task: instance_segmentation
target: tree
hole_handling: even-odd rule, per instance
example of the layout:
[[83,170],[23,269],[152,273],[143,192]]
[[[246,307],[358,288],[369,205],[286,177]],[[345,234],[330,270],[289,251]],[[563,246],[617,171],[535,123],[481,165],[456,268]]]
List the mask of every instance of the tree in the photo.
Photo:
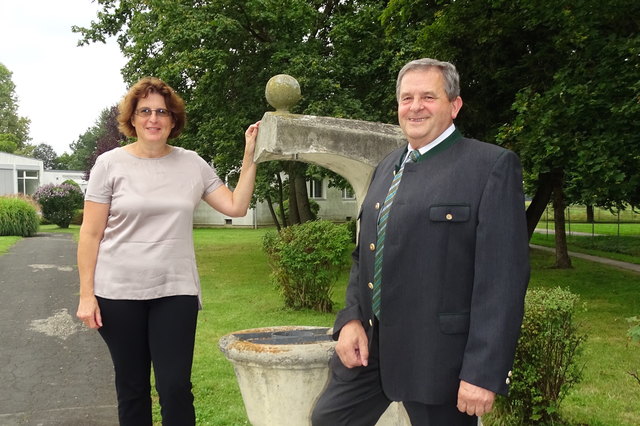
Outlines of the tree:
[[98,156],[104,153],[120,146],[127,140],[126,136],[121,133],[118,128],[117,115],[118,117],[118,108],[114,106],[102,113],[101,118],[99,136],[96,142],[95,148],[91,154],[87,159],[85,174],[85,180],[89,180],[91,170]]
[[18,138],[14,134],[8,133],[2,133],[0,136],[0,151],[3,152],[11,153],[15,152],[18,148]]
[[73,159],[73,155],[66,152],[64,152],[64,153],[59,156],[58,156],[55,167],[58,170],[74,170],[70,165]]
[[43,166],[45,170],[51,170],[56,166],[58,159],[57,153],[55,151],[51,146],[47,144],[42,143],[34,147],[32,154],[33,157],[42,161],[43,161]]
[[279,231],[284,227],[288,226],[288,218],[285,212],[285,193],[287,192],[288,184],[287,178],[281,174],[283,167],[279,162],[269,162],[262,165],[257,172],[254,198],[256,202],[266,201],[273,221]]
[[[389,65],[393,58],[378,22],[386,1],[286,0],[217,1],[171,0],[104,0],[98,19],[88,28],[73,28],[82,35],[81,43],[99,42],[116,35],[128,62],[122,73],[130,84],[145,75],[154,75],[164,80],[180,93],[186,101],[189,123],[183,135],[176,143],[186,148],[195,150],[207,160],[213,160],[220,175],[227,176],[237,168],[242,155],[244,129],[268,109],[264,99],[264,86],[272,75],[286,73],[296,77],[304,89],[304,98],[293,112],[380,121],[393,120],[393,81]],[[306,187],[306,166],[287,165],[290,173],[287,199],[296,201],[288,206],[291,213],[303,220],[308,217]],[[276,173],[268,173],[274,180],[263,188],[279,185]]]
[[[615,0],[605,3],[589,0],[578,1],[562,0],[550,4],[536,1],[480,0],[461,0],[441,2],[435,11],[427,9],[413,10],[416,0],[396,0],[389,2],[384,21],[388,36],[404,41],[410,55],[433,56],[456,63],[461,75],[462,93],[465,104],[457,122],[466,134],[514,149],[521,156],[527,192],[534,197],[526,213],[530,236],[552,197],[557,210],[567,203],[574,202],[620,208],[627,203],[637,207],[640,192],[638,126],[640,88],[638,80],[640,40],[638,14],[640,5],[630,0]],[[564,234],[563,214],[556,216],[558,266],[570,266]]]
[[[556,70],[548,87],[541,89],[526,87],[519,92],[513,107],[517,114],[510,125],[504,126],[502,136],[522,153],[527,173],[525,177],[528,185],[547,192],[549,186],[553,188],[554,208],[561,208],[563,203],[572,202],[623,210],[628,204],[633,208],[640,205],[640,122],[640,85],[638,78],[640,67],[640,22],[635,18],[640,12],[640,6],[634,2],[620,0],[603,5],[594,1],[581,2],[582,8],[566,6],[571,19],[565,22],[563,40],[572,47]],[[557,266],[571,266],[567,253],[557,253]],[[563,225],[556,238],[556,246],[566,246]],[[537,211],[530,208],[532,218],[539,218],[542,214],[541,202],[536,204]],[[556,230],[565,218],[559,214],[556,218]]]
[[[0,135],[13,135],[11,136],[3,136],[0,140],[0,145],[9,148],[13,147],[12,143],[17,144],[16,149],[20,148],[30,140],[29,136],[29,130],[30,120],[26,118],[17,116],[18,102],[15,93],[15,85],[12,80],[12,73],[0,62]],[[10,138],[10,145],[6,144]]]
[[[59,163],[64,169],[71,170],[90,170],[94,163],[99,142],[102,138],[120,141],[116,144],[111,147],[117,146],[127,138],[121,135],[117,129],[118,124],[116,119],[117,115],[117,106],[111,106],[101,111],[100,115],[93,126],[89,127],[86,131],[79,136],[77,140],[70,144],[71,154],[63,154],[58,159]],[[103,146],[100,153],[104,152],[106,147]],[[117,132],[114,136],[114,131]]]

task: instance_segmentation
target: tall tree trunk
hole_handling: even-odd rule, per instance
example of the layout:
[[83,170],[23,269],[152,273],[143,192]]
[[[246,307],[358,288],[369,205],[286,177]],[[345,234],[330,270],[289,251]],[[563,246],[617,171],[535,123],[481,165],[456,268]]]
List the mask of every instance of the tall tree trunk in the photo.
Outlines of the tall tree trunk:
[[529,239],[531,238],[540,219],[550,201],[553,190],[553,181],[554,173],[546,173],[540,176],[538,186],[533,198],[526,212],[527,227]]
[[313,215],[311,211],[306,184],[306,180],[305,175],[306,165],[298,162],[290,162],[287,168],[287,173],[289,177],[289,225],[298,224],[313,220]]
[[297,194],[295,188],[295,176],[289,175],[289,192],[288,215],[288,224],[292,225],[301,223],[298,209]]
[[288,177],[288,213],[287,220],[289,225],[300,224],[300,216],[298,210],[297,194],[295,190],[295,180],[298,173],[299,164],[295,162],[287,162],[286,166],[286,170]]
[[276,179],[278,187],[279,210],[283,228],[288,226],[288,219],[285,212],[284,203],[284,191],[282,179],[280,173],[276,173]]
[[308,222],[314,219],[311,209],[308,194],[305,176],[302,174],[296,176],[295,183],[296,200],[297,200],[300,223]]
[[281,226],[277,216],[274,209],[272,201],[270,196],[266,196],[265,199],[267,203],[272,219],[274,222],[277,228],[278,232],[280,231],[282,227]]
[[587,205],[586,208],[586,219],[587,223],[595,223],[594,213],[594,209],[593,205]]
[[562,269],[568,269],[572,267],[571,260],[568,254],[565,226],[565,220],[564,213],[566,206],[563,189],[563,175],[561,174],[559,179],[554,180],[553,191],[553,204],[554,214],[555,234],[556,256],[556,267]]

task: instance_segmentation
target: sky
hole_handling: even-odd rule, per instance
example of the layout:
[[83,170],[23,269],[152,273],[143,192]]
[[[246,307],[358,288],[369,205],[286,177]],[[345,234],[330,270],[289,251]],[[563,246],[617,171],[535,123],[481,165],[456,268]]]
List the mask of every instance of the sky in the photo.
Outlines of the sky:
[[42,143],[52,146],[58,155],[71,151],[69,145],[78,139],[80,135],[95,124],[102,110],[116,104],[124,95],[127,90],[120,71],[126,62],[118,47],[116,39],[109,39],[106,44],[99,43],[77,47],[81,35],[71,32],[72,25],[87,27],[96,18],[99,5],[89,0],[0,0],[0,62],[11,72],[18,104],[18,115],[31,120],[30,129],[31,143],[36,145]]

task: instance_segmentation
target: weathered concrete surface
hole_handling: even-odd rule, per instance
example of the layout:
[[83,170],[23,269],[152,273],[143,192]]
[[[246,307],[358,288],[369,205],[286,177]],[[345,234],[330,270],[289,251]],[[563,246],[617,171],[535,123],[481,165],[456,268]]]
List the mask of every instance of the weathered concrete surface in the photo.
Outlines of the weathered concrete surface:
[[365,196],[374,168],[392,150],[407,143],[403,136],[399,126],[362,121],[304,115],[285,114],[276,112],[267,112],[263,117],[256,144],[255,162],[277,160],[292,160],[316,164],[331,170],[344,177],[352,185],[359,206]]
[[0,258],[0,426],[31,425],[105,426],[118,424],[112,365],[107,348],[96,331],[86,329],[74,318],[77,306],[78,278],[76,267],[76,246],[70,234],[39,234],[34,237],[21,240]]
[[[238,331],[222,337],[219,343],[219,348],[233,365],[250,423],[254,426],[272,426],[289,424],[299,426],[310,425],[310,416],[316,402],[326,385],[329,378],[329,361],[335,349],[335,341],[327,340],[304,344],[262,344],[244,340],[238,336],[244,334],[269,332],[274,333],[315,329],[319,327],[285,326]],[[403,407],[394,402],[376,425],[379,426],[409,426],[410,422]]]

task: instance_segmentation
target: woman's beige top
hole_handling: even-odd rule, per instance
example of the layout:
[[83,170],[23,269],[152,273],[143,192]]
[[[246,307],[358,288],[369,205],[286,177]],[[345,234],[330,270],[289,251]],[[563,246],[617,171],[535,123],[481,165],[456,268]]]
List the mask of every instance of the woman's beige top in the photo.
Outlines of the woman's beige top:
[[194,210],[203,197],[223,185],[215,170],[194,152],[174,146],[169,154],[160,158],[138,158],[121,148],[117,148],[100,155],[92,169],[85,197],[88,201],[110,204],[108,220],[98,254],[94,280],[94,295],[110,299],[144,300],[177,295],[197,295],[201,301],[200,283],[196,265],[192,234]]

